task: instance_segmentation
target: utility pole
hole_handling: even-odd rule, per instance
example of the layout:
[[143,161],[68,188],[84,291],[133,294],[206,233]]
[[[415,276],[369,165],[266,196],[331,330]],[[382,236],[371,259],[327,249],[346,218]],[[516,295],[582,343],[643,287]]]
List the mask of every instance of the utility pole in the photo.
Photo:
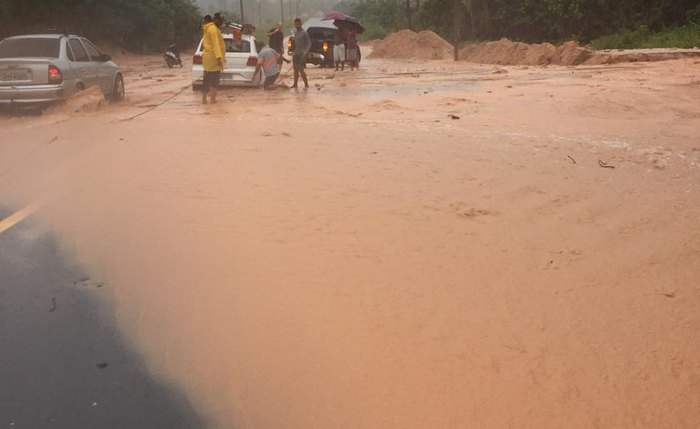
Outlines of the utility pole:
[[258,13],[259,27],[262,28],[262,3],[258,2]]
[[245,24],[245,19],[243,5],[243,0],[240,0],[240,8],[241,20],[241,24]]
[[281,21],[283,25],[283,29],[284,27],[284,0],[280,0],[281,12]]

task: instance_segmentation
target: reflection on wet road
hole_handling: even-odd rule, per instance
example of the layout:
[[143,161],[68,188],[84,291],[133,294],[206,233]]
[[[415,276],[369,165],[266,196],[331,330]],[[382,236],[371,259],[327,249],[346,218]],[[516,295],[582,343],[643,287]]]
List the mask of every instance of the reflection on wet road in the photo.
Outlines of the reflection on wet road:
[[[110,283],[93,277],[72,261],[71,253],[60,247],[49,232],[42,229],[36,221],[28,220],[0,234],[0,427],[36,429],[44,428],[77,429],[173,428],[192,429],[205,427],[182,393],[168,383],[150,376],[139,355],[122,336],[116,326],[110,302]],[[0,220],[8,217],[9,211],[0,209]]]

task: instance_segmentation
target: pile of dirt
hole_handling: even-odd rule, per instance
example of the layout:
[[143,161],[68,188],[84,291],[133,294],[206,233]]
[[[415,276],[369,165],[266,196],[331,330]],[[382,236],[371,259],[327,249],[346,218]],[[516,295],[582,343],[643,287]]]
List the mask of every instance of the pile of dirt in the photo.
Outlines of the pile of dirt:
[[437,59],[452,59],[454,54],[452,45],[435,33],[431,31],[424,31],[417,33],[410,30],[403,30],[398,32],[390,34],[382,40],[375,43],[373,52],[368,56],[374,58],[413,59],[422,59],[426,60]]
[[549,63],[559,65],[578,65],[583,63],[593,56],[593,52],[588,49],[580,47],[575,41],[568,41],[557,48]]
[[550,64],[563,65],[578,65],[589,59],[592,55],[592,51],[579,46],[574,42],[567,42],[558,47],[548,43],[538,44],[529,44],[516,42],[503,38],[498,41],[468,45],[460,51],[460,60],[478,63],[508,65],[546,65]]
[[461,49],[459,58],[463,61],[486,64],[511,65],[559,65],[568,66],[584,64],[588,65],[611,64],[629,62],[648,62],[700,57],[700,49],[686,49],[682,50],[672,49],[635,50],[623,51],[596,51],[582,47],[572,40],[556,47],[548,43],[538,44],[529,44],[517,42],[504,38],[498,41],[472,44]]
[[585,63],[591,65],[624,63],[639,62],[651,62],[673,60],[692,58],[700,58],[700,49],[689,49],[681,50],[673,49],[669,50],[663,49],[649,49],[645,50],[633,50],[601,51],[597,52]]

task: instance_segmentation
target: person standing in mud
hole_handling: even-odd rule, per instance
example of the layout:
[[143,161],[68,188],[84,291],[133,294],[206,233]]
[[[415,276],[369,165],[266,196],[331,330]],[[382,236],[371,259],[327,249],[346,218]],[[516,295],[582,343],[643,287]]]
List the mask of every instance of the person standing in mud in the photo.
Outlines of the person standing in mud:
[[346,40],[346,32],[345,27],[339,26],[335,36],[333,52],[335,66],[335,70],[338,71],[340,66],[340,70],[344,70],[345,63],[346,57],[346,48],[345,44]]
[[207,97],[209,94],[211,103],[215,105],[220,80],[225,61],[225,43],[220,28],[224,22],[224,18],[222,14],[216,13],[213,18],[209,15],[205,16],[203,22],[203,45],[202,62],[204,71],[202,89],[202,104],[207,104]]
[[311,47],[311,42],[310,37],[306,31],[302,27],[302,23],[300,18],[296,18],[294,21],[295,29],[295,33],[294,38],[295,46],[293,58],[294,78],[294,83],[292,88],[297,88],[300,74],[305,85],[304,90],[309,88],[307,76],[305,72],[305,67],[306,57],[310,51]]
[[350,27],[347,32],[346,49],[346,61],[350,64],[351,72],[354,68],[359,67],[358,61],[359,55],[358,57],[359,48],[357,40],[357,33],[354,28]]

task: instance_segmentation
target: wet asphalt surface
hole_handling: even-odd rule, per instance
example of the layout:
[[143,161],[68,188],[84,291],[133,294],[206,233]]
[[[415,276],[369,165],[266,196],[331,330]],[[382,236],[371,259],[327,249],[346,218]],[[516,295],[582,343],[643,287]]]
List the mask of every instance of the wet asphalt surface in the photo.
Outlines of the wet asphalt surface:
[[[0,428],[120,429],[183,428],[202,428],[206,426],[181,391],[148,373],[143,362],[118,331],[109,301],[110,285],[92,276],[34,219],[29,219],[0,234]],[[0,220],[14,212],[0,207]]]

